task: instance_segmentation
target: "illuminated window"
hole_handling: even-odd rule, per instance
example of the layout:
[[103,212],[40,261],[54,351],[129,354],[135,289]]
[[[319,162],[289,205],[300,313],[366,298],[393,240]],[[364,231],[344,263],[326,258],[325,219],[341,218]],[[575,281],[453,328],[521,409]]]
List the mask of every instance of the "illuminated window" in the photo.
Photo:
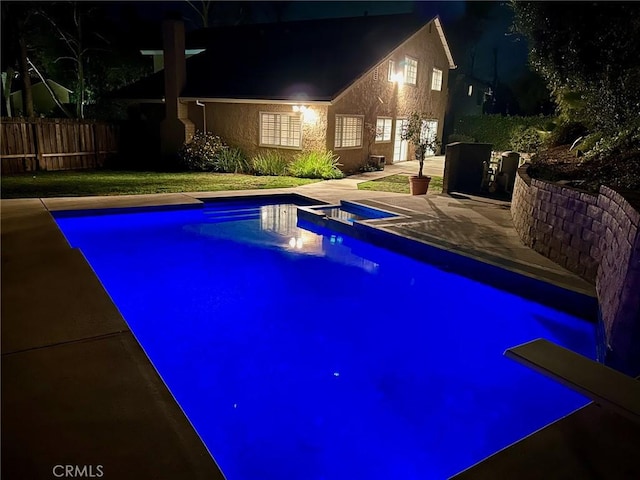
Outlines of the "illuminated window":
[[265,146],[276,146],[290,148],[301,148],[301,115],[296,113],[291,114],[285,113],[260,113],[260,145]]
[[389,60],[388,65],[388,81],[393,82],[395,81],[395,63],[393,60]]
[[352,116],[336,115],[335,142],[335,148],[362,147],[363,125],[363,116]]
[[437,135],[438,123],[436,120],[423,120],[422,122],[420,134],[420,142],[430,144],[424,155],[435,155],[435,151],[432,147]]
[[390,142],[391,140],[392,122],[392,118],[378,117],[376,125],[376,135],[375,142]]
[[418,64],[417,60],[413,59],[409,57],[405,57],[404,72],[404,82],[412,85],[416,85],[417,81],[417,68]]
[[440,91],[442,88],[442,80],[443,74],[442,70],[435,68],[433,69],[432,78],[432,84],[431,89]]
[[468,92],[467,94],[470,98],[473,94],[473,85],[470,84],[468,87]]

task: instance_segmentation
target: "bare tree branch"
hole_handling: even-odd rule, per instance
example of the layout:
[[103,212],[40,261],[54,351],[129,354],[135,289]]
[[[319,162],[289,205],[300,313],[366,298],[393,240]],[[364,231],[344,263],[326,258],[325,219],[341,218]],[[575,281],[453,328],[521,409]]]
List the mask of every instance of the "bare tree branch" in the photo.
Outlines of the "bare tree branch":
[[201,8],[197,7],[191,0],[185,0],[190,7],[197,12],[202,22],[202,28],[208,28],[209,24],[209,18],[210,8],[213,3],[211,0],[200,0]]
[[52,98],[57,105],[63,112],[68,118],[72,118],[72,116],[67,110],[61,102],[46,80],[31,60],[27,57],[27,61],[32,68],[36,73]]

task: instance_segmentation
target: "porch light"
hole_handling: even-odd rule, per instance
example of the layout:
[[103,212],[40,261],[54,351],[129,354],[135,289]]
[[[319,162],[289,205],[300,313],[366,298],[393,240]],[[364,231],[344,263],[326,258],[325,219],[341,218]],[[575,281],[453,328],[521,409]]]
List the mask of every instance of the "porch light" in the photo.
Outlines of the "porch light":
[[304,123],[309,124],[316,124],[317,120],[317,114],[313,109],[309,108],[305,108],[302,115]]
[[396,83],[400,84],[404,83],[404,76],[402,72],[396,72],[391,77],[393,82]]
[[294,112],[299,112],[303,113],[307,111],[308,109],[308,107],[303,105],[293,105],[293,107],[292,108]]

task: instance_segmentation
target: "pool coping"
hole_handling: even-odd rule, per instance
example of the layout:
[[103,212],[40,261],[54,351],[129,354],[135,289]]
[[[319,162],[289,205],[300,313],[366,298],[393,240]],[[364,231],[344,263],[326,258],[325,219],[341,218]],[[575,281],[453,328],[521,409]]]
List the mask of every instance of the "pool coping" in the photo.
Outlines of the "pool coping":
[[[191,472],[189,478],[224,478],[214,460],[134,337],[122,317],[84,258],[78,258],[77,250],[70,247],[55,223],[54,212],[63,212],[93,205],[98,209],[163,208],[195,207],[208,199],[259,197],[296,193],[325,204],[331,203],[303,192],[286,189],[265,191],[165,194],[134,196],[2,200],[3,246],[3,310],[2,337],[3,437],[2,468],[5,473],[24,474],[25,458],[15,456],[18,450],[43,452],[43,458],[32,460],[33,478],[40,478],[43,470],[59,462],[75,463],[81,465],[105,463],[105,471],[113,473],[118,467],[115,463],[135,452],[147,462],[133,462],[126,472],[120,470],[118,478],[147,478],[152,471],[164,475],[173,468]],[[101,365],[101,375],[114,379],[114,387],[105,396],[96,396],[95,392],[81,392],[81,386],[71,383],[66,390],[54,386],[51,379],[71,379],[82,370],[83,365]],[[77,437],[68,439],[75,453],[70,455],[68,445],[53,436],[39,436],[50,420],[32,418],[33,409],[43,409],[56,417],[56,426],[65,425],[78,415],[88,423],[86,427],[78,426]],[[44,305],[21,308],[12,301],[23,295],[18,290],[29,290],[42,284],[43,259],[59,258],[59,265],[45,268],[47,281],[55,280],[51,294],[40,299]],[[32,382],[47,386],[53,391],[57,402],[74,402],[73,395],[82,395],[82,408],[75,412],[53,411],[40,392],[24,385],[25,361]],[[72,318],[65,308],[78,303],[78,291],[60,289],[65,277],[75,279],[79,287],[93,292],[92,305],[81,305],[77,308],[93,308],[90,325],[83,330],[86,312],[75,312],[81,319]],[[55,330],[40,319],[34,322],[41,328],[50,328],[49,333],[34,341],[32,332],[20,331],[21,343],[15,348],[5,348],[30,314],[57,322]],[[137,435],[128,435],[122,411],[108,406],[115,399],[128,405],[128,411],[147,412]],[[115,423],[121,427],[117,434],[91,429],[92,419],[103,417],[105,411],[109,411],[109,424]],[[378,230],[397,239],[398,235],[390,230],[386,232],[372,224],[383,219],[359,222],[362,233]],[[117,356],[120,367],[116,373],[105,367],[104,349]],[[97,457],[93,447],[99,440],[101,445],[119,444],[112,452],[102,451],[103,458]],[[124,380],[143,386],[133,395],[122,387]],[[428,252],[440,247],[418,238]],[[79,349],[83,352],[81,365],[72,361]],[[10,449],[7,438],[19,439]],[[140,440],[144,439],[157,448],[151,449]],[[79,377],[92,379],[89,370]],[[100,317],[106,309],[109,319]],[[164,441],[158,446],[158,434]],[[10,407],[12,416],[3,411]],[[55,297],[59,301],[46,304]]]

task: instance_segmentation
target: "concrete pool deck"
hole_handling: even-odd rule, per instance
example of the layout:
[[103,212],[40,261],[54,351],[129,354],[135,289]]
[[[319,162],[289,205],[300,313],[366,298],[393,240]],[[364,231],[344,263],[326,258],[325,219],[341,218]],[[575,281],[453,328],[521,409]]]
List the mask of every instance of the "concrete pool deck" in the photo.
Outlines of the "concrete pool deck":
[[[522,245],[511,225],[507,204],[480,198],[429,195],[415,198],[409,195],[357,190],[357,183],[391,174],[417,172],[416,162],[387,166],[384,171],[286,189],[232,192],[163,194],[127,196],[1,200],[2,218],[2,469],[3,478],[55,478],[54,467],[69,465],[103,472],[103,478],[128,479],[167,478],[223,478],[217,466],[137,342],[129,328],[81,253],[69,247],[49,211],[63,210],[187,204],[199,203],[199,198],[296,193],[333,204],[347,199],[404,213],[403,220],[384,219],[384,229],[533,278],[592,297],[594,287]],[[427,174],[442,175],[441,158],[426,161]],[[621,427],[610,432],[599,424],[605,439],[622,432]],[[584,454],[565,447],[566,454],[579,458]],[[391,298],[401,298],[401,291]]]

